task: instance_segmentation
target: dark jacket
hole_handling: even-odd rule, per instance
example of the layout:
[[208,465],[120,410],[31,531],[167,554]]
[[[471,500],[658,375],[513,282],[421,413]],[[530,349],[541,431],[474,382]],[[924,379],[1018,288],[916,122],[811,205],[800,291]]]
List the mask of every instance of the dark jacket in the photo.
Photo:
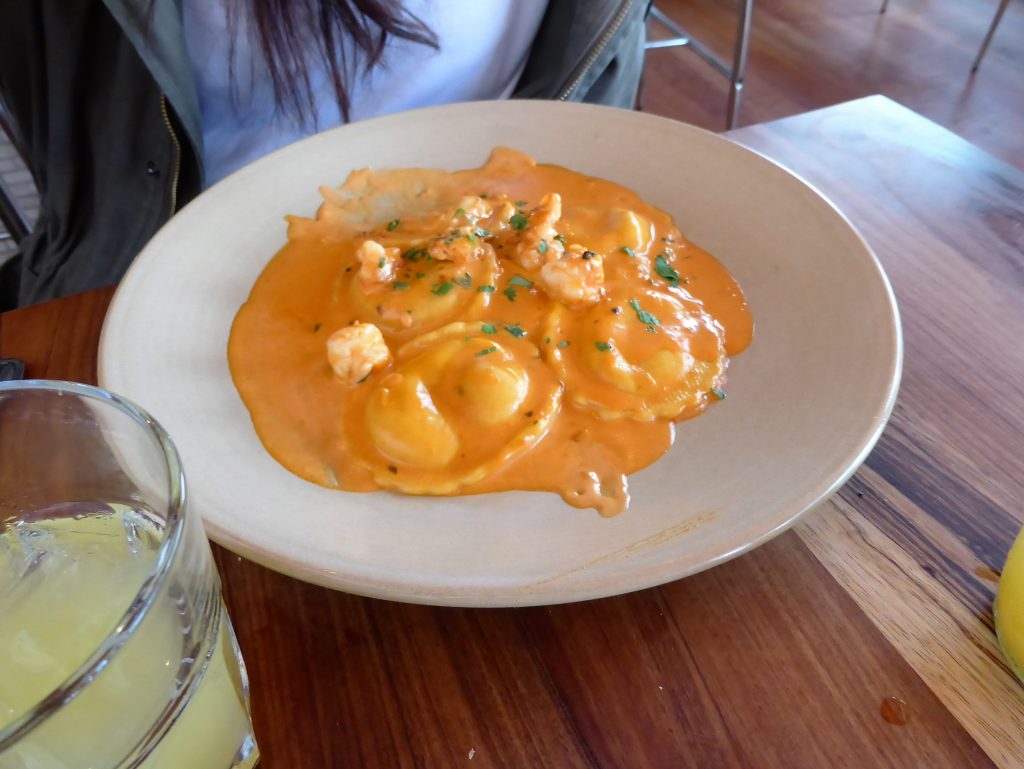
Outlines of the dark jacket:
[[[0,307],[27,304],[117,282],[149,238],[179,208],[200,192],[203,182],[203,155],[198,98],[183,35],[179,0],[132,0],[0,0],[0,90],[41,196],[41,214],[32,232],[20,243],[19,254],[0,270]],[[629,108],[633,105],[643,65],[644,21],[650,0],[551,0],[514,97],[587,101]]]

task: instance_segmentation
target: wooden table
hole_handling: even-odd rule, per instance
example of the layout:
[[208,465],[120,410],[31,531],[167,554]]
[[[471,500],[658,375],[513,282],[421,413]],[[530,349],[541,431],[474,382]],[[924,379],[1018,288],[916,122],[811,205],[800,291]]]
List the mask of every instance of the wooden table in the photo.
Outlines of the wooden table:
[[[902,311],[906,348],[903,384],[891,422],[868,461],[839,493],[789,532],[742,558],[685,580],[621,597],[572,605],[516,610],[465,610],[405,605],[350,596],[291,580],[215,547],[227,598],[251,676],[255,728],[268,767],[769,767],[1018,767],[1024,765],[1024,689],[1009,672],[995,644],[991,608],[998,573],[1024,513],[1024,174],[884,97],[874,97],[730,133],[731,137],[785,164],[831,197],[865,235],[889,273]],[[0,316],[0,355],[24,358],[30,376],[94,382],[98,333],[112,292],[108,288]]]

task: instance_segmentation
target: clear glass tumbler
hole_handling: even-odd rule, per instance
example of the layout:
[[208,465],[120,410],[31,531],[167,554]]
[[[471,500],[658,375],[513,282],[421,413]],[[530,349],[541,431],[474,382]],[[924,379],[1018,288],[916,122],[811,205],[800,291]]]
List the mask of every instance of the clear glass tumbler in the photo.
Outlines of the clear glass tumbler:
[[199,517],[187,511],[184,476],[177,453],[166,432],[138,406],[100,389],[72,383],[29,381],[0,383],[0,769],[224,769],[256,766],[259,754],[251,729],[245,668],[221,598],[219,579]]

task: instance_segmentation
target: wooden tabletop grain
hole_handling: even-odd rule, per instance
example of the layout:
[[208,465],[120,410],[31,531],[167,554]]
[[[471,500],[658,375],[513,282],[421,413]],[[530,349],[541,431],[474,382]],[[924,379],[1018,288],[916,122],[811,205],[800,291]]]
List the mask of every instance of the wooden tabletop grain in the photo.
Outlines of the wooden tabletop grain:
[[[1024,767],[1024,689],[1010,674],[994,642],[991,605],[1001,564],[1024,517],[1024,183],[1024,174],[882,96],[870,98],[730,133],[731,137],[791,168],[831,198],[868,239],[892,280],[903,319],[906,350],[903,383],[891,422],[867,462],[848,484],[794,529],[745,556],[685,580],[617,598],[536,609],[468,610],[414,606],[350,596],[291,580],[215,547],[227,600],[250,672],[255,729],[268,767],[590,767]],[[95,382],[98,337],[111,288],[0,315],[0,357],[21,357],[33,377]]]

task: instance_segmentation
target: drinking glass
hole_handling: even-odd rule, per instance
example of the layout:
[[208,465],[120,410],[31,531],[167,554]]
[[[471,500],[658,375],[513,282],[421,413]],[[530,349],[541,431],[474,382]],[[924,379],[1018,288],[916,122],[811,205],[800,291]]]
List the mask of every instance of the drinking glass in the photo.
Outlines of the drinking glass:
[[63,382],[28,381],[0,383],[0,769],[224,769],[256,766],[259,755],[251,728],[245,667],[221,597],[219,579],[199,517],[187,510],[185,481],[178,455],[166,432],[141,407],[95,387]]

